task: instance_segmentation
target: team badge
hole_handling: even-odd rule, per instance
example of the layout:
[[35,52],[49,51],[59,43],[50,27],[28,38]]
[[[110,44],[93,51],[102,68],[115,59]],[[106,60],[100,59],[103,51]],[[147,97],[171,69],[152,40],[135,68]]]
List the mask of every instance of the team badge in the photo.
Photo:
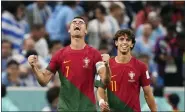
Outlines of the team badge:
[[135,82],[134,78],[135,74],[132,70],[128,75],[129,75],[130,79],[127,81],[131,82]]
[[87,68],[88,68],[89,62],[90,64],[90,58],[89,60],[87,56],[83,61],[84,62],[84,66],[82,67]]

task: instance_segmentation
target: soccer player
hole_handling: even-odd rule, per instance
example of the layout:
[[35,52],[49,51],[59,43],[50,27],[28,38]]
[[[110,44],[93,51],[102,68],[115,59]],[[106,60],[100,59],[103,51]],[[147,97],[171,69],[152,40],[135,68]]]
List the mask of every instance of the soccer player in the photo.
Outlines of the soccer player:
[[135,41],[135,37],[132,31],[128,29],[124,29],[126,30],[120,30],[115,34],[114,41],[117,48],[117,56],[112,58],[109,60],[109,64],[111,72],[111,80],[110,84],[106,85],[103,85],[100,80],[100,82],[95,84],[98,88],[97,94],[101,110],[103,111],[109,109],[105,106],[107,106],[105,90],[107,87],[107,94],[108,104],[111,111],[120,112],[122,112],[141,111],[139,98],[140,96],[140,87],[144,88],[143,89],[145,98],[148,105],[151,111],[157,111],[156,106],[153,95],[150,85],[150,79],[148,71],[146,65],[142,62],[131,56],[131,51],[134,47]]
[[62,49],[61,49],[53,55],[49,64],[47,68],[43,71],[39,70],[37,66],[37,56],[33,55],[29,56],[28,60],[33,70],[36,75],[38,82],[43,86],[45,86],[51,79],[54,74],[58,71],[60,79],[61,85],[59,99],[58,111],[96,111],[95,99],[94,92],[94,79],[96,71],[97,71],[103,82],[105,84],[109,83],[110,78],[107,71],[107,59],[109,59],[109,56],[105,55],[101,56],[99,52],[95,49],[89,46],[85,43],[85,39],[84,39],[87,32],[86,24],[83,18],[79,17],[75,17],[72,21],[70,25],[69,32],[71,36],[71,44]]

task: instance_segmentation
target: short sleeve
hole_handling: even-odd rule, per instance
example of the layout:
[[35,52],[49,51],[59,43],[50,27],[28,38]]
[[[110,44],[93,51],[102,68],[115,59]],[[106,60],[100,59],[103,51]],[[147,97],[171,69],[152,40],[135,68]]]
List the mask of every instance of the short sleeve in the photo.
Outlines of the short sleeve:
[[[94,61],[96,66],[96,71],[98,71],[98,70],[101,66],[103,64],[99,63],[102,62],[102,58],[100,52],[99,51],[95,51]],[[100,67],[97,67],[98,66]]]
[[150,85],[150,79],[149,72],[145,64],[143,62],[141,66],[140,65],[141,69],[140,67],[141,70],[140,83],[142,87]]
[[61,52],[58,52],[54,54],[51,59],[49,63],[49,64],[46,69],[50,71],[55,74],[59,67],[58,61],[59,59],[60,54],[59,56],[59,53]]

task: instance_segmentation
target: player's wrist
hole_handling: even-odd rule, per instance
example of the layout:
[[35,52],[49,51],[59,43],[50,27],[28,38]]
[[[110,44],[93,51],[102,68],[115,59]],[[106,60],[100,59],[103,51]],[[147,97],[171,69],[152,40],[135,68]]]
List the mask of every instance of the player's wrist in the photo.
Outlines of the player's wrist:
[[99,106],[103,103],[105,103],[104,99],[100,99],[99,102]]

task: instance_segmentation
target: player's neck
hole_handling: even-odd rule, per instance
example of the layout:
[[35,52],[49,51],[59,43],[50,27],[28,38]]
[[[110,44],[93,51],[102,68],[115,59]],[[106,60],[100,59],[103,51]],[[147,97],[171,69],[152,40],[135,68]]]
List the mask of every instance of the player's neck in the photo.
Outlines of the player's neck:
[[80,50],[84,48],[86,44],[84,40],[85,39],[79,38],[73,38],[75,39],[71,39],[71,44],[70,45],[71,49],[76,50]]
[[131,59],[132,57],[130,53],[124,54],[122,54],[118,52],[118,55],[116,57],[116,61],[119,63],[128,63]]

